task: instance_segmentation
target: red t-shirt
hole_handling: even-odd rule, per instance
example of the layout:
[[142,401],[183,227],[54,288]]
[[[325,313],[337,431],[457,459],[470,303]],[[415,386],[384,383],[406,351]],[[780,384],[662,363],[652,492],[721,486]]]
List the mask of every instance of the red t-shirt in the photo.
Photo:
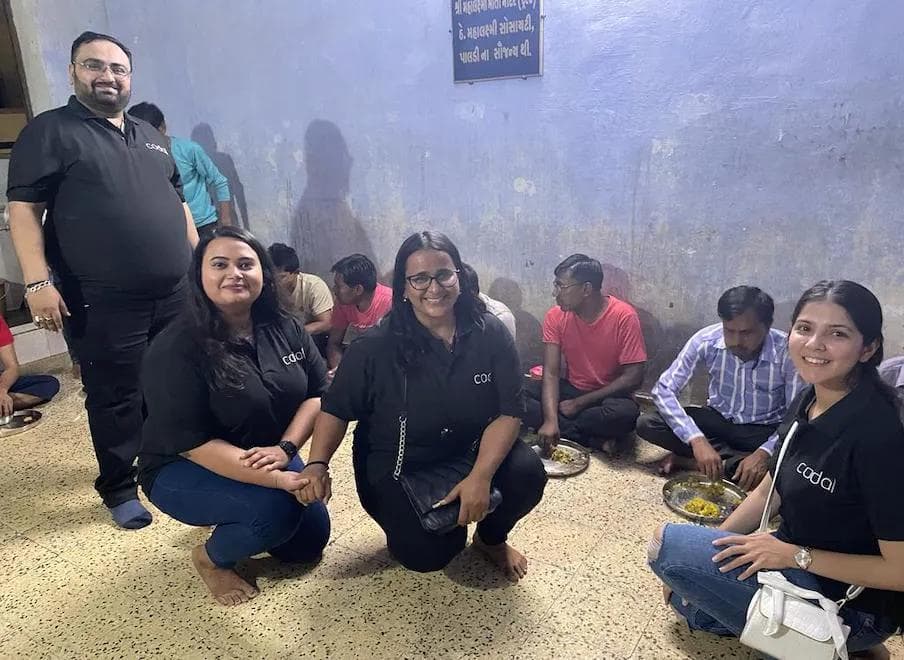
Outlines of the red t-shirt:
[[351,328],[356,335],[378,324],[381,318],[390,311],[392,304],[392,288],[378,283],[369,308],[363,312],[359,311],[356,305],[336,305],[332,313],[331,324],[334,329],[343,330]]
[[567,379],[576,388],[583,391],[593,391],[606,386],[616,378],[622,365],[644,362],[647,358],[645,345],[637,313],[631,305],[610,295],[607,308],[593,324],[587,324],[573,312],[565,312],[558,306],[551,308],[546,314],[543,325],[543,342],[559,345],[568,368]]
[[0,315],[0,348],[10,345],[14,343],[14,339],[9,327],[4,318]]

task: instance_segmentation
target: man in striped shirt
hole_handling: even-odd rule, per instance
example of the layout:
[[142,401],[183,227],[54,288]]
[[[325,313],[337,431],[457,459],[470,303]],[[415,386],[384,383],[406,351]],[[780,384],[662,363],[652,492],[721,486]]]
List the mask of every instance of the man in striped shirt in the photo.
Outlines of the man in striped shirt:
[[[777,437],[775,431],[787,408],[803,385],[787,353],[787,334],[772,328],[774,305],[772,298],[757,287],[741,286],[727,290],[719,300],[717,309],[721,322],[698,331],[688,342],[668,370],[662,374],[652,392],[657,412],[641,416],[637,425],[637,435],[672,452],[663,463],[661,472],[668,475],[675,467],[696,468],[712,479],[721,478],[723,472],[749,491],[765,476]],[[682,408],[677,397],[701,363],[709,373],[707,406]]]

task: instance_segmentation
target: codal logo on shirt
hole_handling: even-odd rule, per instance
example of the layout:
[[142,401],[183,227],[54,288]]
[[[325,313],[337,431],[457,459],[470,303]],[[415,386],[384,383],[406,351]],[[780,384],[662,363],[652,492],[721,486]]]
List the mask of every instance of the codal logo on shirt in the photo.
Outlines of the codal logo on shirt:
[[474,383],[478,385],[483,384],[492,383],[492,372],[488,373],[481,373],[475,374],[474,379]]
[[282,360],[286,366],[290,366],[291,364],[304,361],[305,356],[304,351],[299,351],[282,356]]
[[147,142],[145,147],[151,150],[155,150],[163,153],[164,154],[169,155],[168,151],[163,147],[154,143]]
[[796,471],[812,484],[820,487],[830,493],[834,493],[837,484],[837,480],[823,475],[822,471],[817,472],[802,461],[797,467]]

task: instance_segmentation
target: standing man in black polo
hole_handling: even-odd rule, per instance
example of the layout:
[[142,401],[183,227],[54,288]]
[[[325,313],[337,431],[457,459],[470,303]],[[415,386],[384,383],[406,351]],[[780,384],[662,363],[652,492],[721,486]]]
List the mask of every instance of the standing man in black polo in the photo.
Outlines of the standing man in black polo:
[[183,197],[178,172],[164,137],[149,124],[123,114],[131,95],[132,56],[128,49],[114,37],[85,31],[72,45],[69,72],[74,92],[67,105],[38,115],[22,132],[15,145],[10,163],[8,194],[12,237],[26,281],[26,297],[37,327],[59,332],[65,317],[81,367],[89,422],[100,473],[94,485],[119,526],[133,530],[151,523],[150,513],[138,502],[134,466],[144,416],[138,378],[141,359],[148,342],[181,310],[191,247],[198,242],[193,220]]

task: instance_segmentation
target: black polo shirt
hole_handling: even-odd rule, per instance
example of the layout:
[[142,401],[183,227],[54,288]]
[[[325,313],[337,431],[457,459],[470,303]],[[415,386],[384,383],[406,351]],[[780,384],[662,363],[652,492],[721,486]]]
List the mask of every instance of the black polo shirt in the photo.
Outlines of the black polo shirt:
[[64,284],[76,283],[88,291],[105,289],[161,295],[171,290],[187,272],[190,256],[179,174],[164,136],[147,122],[125,115],[124,133],[71,96],[68,105],[42,113],[26,126],[15,143],[10,162],[7,196],[10,201],[46,203],[45,248],[49,264]]
[[471,323],[458,325],[453,351],[447,350],[444,343],[419,326],[427,341],[428,351],[407,373],[407,406],[403,392],[403,373],[396,357],[395,341],[386,322],[374,328],[350,345],[337,371],[333,384],[323,399],[322,410],[344,420],[358,420],[355,435],[356,460],[363,461],[367,480],[372,486],[393,472],[399,450],[399,415],[407,409],[405,468],[427,464],[464,453],[481,435],[490,422],[501,415],[520,417],[523,411],[519,358],[511,335],[496,317],[488,313],[483,316],[483,328]]
[[309,335],[293,317],[276,322],[255,325],[254,342],[239,349],[248,364],[248,376],[242,389],[218,389],[207,383],[205,357],[183,321],[172,324],[153,340],[145,356],[142,372],[142,383],[147,412],[139,455],[139,475],[143,487],[148,493],[161,466],[179,459],[180,454],[197,447],[214,438],[223,439],[243,449],[277,444],[303,402],[308,398],[320,397],[327,388],[326,365]]
[[[863,380],[855,389],[813,421],[807,420],[807,410],[815,396],[812,386],[803,390],[792,404],[779,432],[782,439],[794,419],[800,425],[783,461],[776,485],[780,497],[782,522],[777,536],[797,545],[846,554],[880,555],[878,540],[904,542],[904,481],[899,474],[904,461],[904,431],[896,409],[881,395],[873,383]],[[858,610],[895,616],[899,623],[904,623],[904,593],[868,589],[851,604]],[[847,587],[835,581],[817,576],[825,594],[839,599]]]

